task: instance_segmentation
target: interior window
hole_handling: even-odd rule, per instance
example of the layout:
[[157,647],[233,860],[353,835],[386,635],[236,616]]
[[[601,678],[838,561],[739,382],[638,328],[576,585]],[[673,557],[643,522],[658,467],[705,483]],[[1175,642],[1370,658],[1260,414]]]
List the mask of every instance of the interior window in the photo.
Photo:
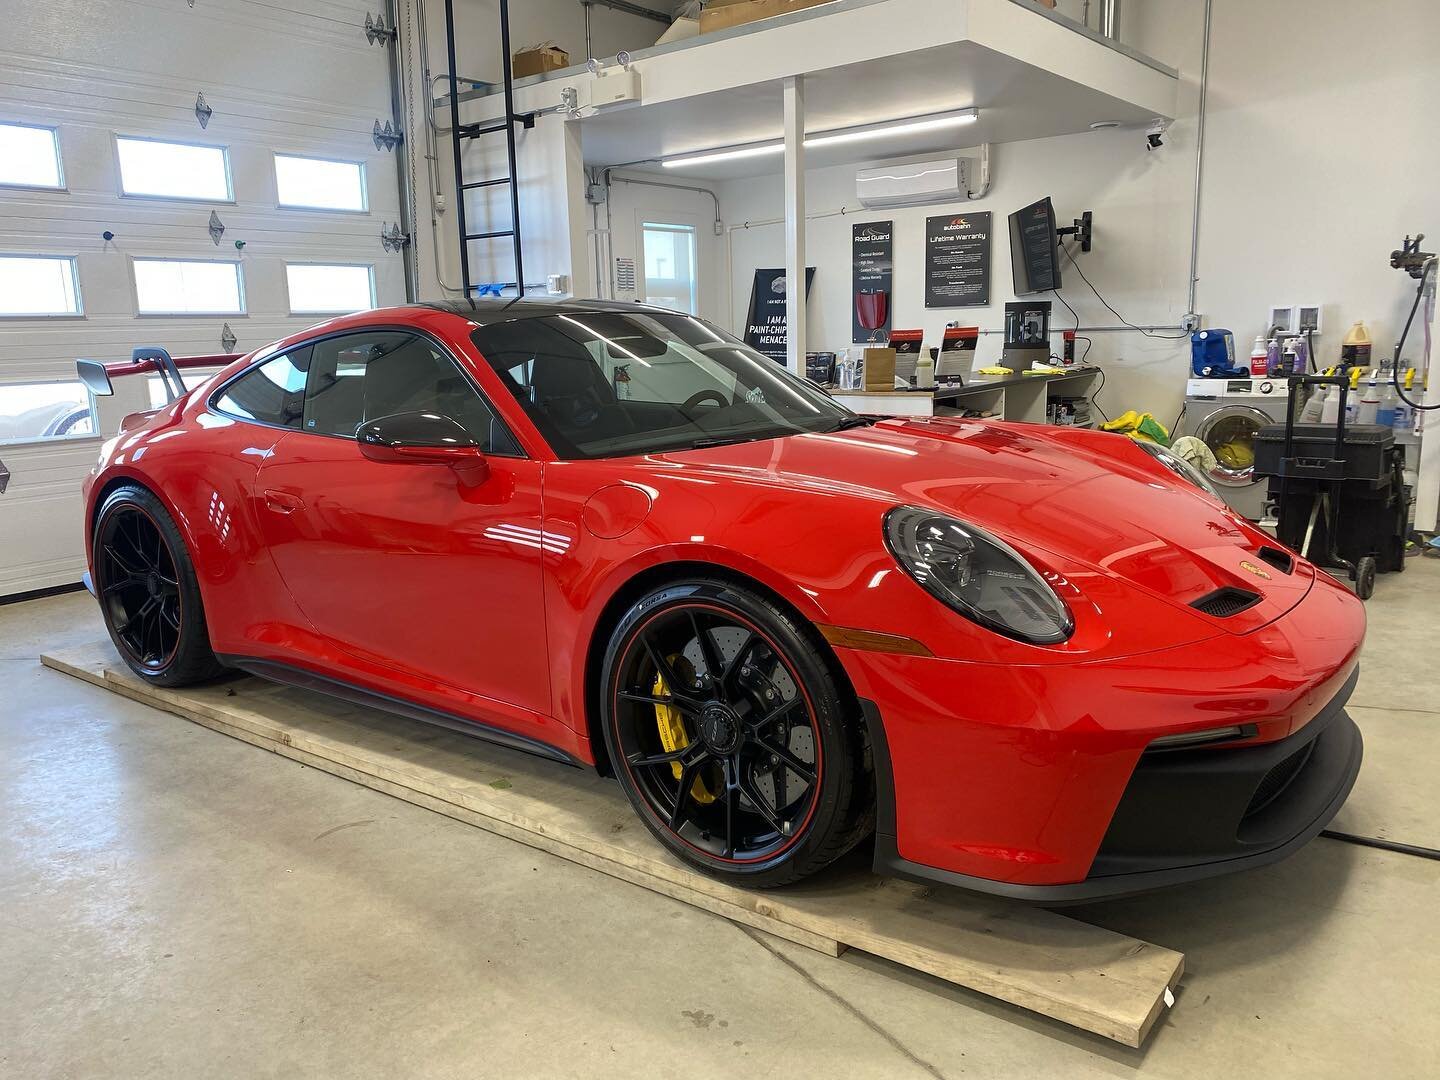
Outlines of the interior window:
[[363,422],[404,412],[436,412],[456,420],[474,436],[486,453],[517,455],[520,448],[453,360],[424,338],[397,331],[380,331],[330,338],[314,345],[303,430],[352,438]]
[[306,346],[268,360],[230,384],[215,402],[217,409],[231,415],[268,424],[299,429],[304,411],[304,391],[313,348]]

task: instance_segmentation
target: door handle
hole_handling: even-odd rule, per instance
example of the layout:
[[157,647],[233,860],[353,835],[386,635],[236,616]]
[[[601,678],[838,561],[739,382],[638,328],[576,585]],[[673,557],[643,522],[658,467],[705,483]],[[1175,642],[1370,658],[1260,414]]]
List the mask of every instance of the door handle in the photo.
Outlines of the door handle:
[[266,506],[270,509],[279,513],[288,514],[303,509],[304,505],[303,500],[298,496],[288,492],[274,489],[266,489],[263,493]]

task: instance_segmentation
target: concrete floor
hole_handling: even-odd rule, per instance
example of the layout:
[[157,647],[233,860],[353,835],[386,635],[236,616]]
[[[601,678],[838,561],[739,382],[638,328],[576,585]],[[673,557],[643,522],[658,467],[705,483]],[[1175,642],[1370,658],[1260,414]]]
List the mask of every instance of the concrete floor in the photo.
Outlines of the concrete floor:
[[[0,607],[0,1077],[680,1077],[999,1077],[1434,1076],[1440,1051],[1440,863],[1319,839],[1283,864],[1249,874],[1069,913],[1187,953],[1187,971],[1176,1005],[1143,1051],[1132,1051],[860,954],[830,959],[238,742],[39,667],[39,651],[104,636],[93,601],[81,594]],[[1354,714],[1367,734],[1367,766],[1336,827],[1440,847],[1440,692],[1433,645],[1440,640],[1440,561],[1412,560],[1409,572],[1380,578]]]

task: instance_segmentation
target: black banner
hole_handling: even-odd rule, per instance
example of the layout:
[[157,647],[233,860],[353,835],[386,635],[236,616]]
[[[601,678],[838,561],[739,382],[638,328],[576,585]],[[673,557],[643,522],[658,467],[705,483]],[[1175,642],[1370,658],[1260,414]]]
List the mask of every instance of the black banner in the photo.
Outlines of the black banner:
[[[781,363],[785,364],[788,327],[786,307],[786,278],[784,269],[757,269],[754,274],[750,304],[744,335],[745,343],[764,355]],[[815,271],[814,266],[806,269],[806,296],[809,292]]]
[[985,305],[989,303],[991,256],[991,212],[972,212],[961,214],[926,218],[925,308],[947,308]]
[[879,221],[852,225],[852,343],[885,343],[891,324],[891,310],[893,255],[893,221]]

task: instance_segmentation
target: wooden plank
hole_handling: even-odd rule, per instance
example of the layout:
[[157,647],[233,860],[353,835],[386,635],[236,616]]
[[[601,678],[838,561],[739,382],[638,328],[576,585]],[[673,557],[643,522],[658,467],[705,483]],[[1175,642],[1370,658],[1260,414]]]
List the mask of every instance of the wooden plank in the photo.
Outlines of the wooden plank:
[[799,885],[767,892],[744,891],[690,871],[662,849],[635,816],[616,784],[594,775],[395,716],[252,677],[237,676],[180,692],[144,685],[122,666],[108,641],[41,656],[47,666],[306,764],[833,956],[851,946],[1133,1047],[1142,1045],[1183,972],[1182,954],[1050,912],[961,892],[877,877],[855,858]]

